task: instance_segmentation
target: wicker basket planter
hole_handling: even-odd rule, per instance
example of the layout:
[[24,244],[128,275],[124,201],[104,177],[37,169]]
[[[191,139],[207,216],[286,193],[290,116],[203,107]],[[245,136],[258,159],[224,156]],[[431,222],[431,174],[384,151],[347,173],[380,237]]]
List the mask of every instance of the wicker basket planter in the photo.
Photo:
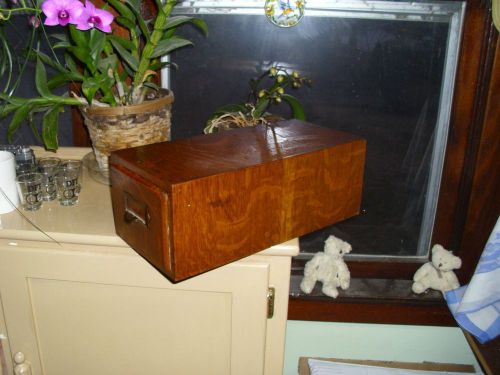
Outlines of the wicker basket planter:
[[112,151],[127,148],[166,141],[170,140],[171,116],[171,107],[174,97],[171,91],[160,90],[158,97],[145,101],[141,104],[116,107],[82,107],[81,110],[92,141],[95,157],[100,169],[104,174],[108,173],[108,158]]

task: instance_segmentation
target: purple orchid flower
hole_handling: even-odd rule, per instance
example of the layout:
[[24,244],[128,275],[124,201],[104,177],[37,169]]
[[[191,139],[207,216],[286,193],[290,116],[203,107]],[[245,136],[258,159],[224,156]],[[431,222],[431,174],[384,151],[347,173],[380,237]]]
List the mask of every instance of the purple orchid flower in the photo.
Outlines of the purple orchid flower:
[[58,25],[65,26],[69,23],[75,23],[77,19],[82,13],[84,8],[82,3],[77,0],[47,0],[42,3],[41,8],[46,17],[44,24],[49,26]]
[[82,30],[88,30],[94,27],[104,32],[108,33],[112,31],[111,26],[114,16],[108,11],[96,8],[93,3],[87,0],[85,4],[85,8],[81,14],[78,18],[76,24],[77,29]]

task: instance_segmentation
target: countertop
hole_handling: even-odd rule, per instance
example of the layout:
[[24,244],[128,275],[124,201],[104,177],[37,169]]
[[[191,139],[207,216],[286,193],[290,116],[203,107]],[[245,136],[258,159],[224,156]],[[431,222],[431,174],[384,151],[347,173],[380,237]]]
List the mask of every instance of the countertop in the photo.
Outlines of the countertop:
[[[23,241],[34,241],[47,243],[94,245],[112,247],[129,248],[127,244],[115,234],[110,190],[109,186],[100,183],[91,178],[86,168],[84,168],[83,175],[82,189],[78,204],[74,206],[60,206],[58,201],[44,202],[40,210],[33,212],[25,211],[20,208],[7,214],[0,214],[0,239]],[[33,147],[37,158],[45,156],[55,156],[65,159],[73,158],[80,159],[90,152],[90,148],[62,147],[55,153],[46,151],[38,147]],[[272,247],[260,253],[267,255],[293,256],[298,253],[298,240],[295,239]]]

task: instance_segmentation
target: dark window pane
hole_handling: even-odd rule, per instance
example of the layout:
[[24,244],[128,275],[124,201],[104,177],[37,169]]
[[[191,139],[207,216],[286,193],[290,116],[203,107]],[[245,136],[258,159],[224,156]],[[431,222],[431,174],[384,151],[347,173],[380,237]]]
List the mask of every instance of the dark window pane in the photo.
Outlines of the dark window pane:
[[[334,234],[351,243],[356,254],[390,255],[417,255],[424,217],[439,109],[444,67],[447,50],[449,23],[422,20],[418,22],[394,19],[370,19],[350,17],[305,17],[296,27],[280,28],[273,25],[262,15],[210,14],[198,15],[208,22],[210,35],[207,39],[194,30],[183,30],[182,34],[193,40],[196,46],[173,54],[172,59],[180,68],[171,74],[171,83],[176,99],[173,109],[173,138],[181,138],[201,133],[207,119],[214,110],[221,106],[245,101],[248,93],[248,81],[259,75],[274,63],[300,72],[313,80],[312,88],[305,87],[291,93],[300,99],[306,110],[308,121],[319,125],[360,135],[367,140],[367,152],[364,189],[361,215],[301,238],[301,250],[307,252],[321,251],[328,234]],[[286,106],[271,108],[273,112],[289,116]]]

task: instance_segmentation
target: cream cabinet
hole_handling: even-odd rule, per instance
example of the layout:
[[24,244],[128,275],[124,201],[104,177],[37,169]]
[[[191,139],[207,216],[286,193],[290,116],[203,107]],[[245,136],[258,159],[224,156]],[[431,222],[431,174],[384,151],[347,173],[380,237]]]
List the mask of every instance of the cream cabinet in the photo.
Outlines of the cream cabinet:
[[[14,212],[0,216],[0,375],[14,374],[16,363],[13,359],[17,352],[18,366],[30,368],[31,375],[194,374],[282,374],[291,256],[298,252],[297,240],[291,241],[174,285],[114,235],[108,186],[101,185],[85,176],[80,204],[74,207],[61,207],[55,202],[45,204],[39,212],[21,214]],[[84,149],[63,149],[62,157],[81,157]]]

